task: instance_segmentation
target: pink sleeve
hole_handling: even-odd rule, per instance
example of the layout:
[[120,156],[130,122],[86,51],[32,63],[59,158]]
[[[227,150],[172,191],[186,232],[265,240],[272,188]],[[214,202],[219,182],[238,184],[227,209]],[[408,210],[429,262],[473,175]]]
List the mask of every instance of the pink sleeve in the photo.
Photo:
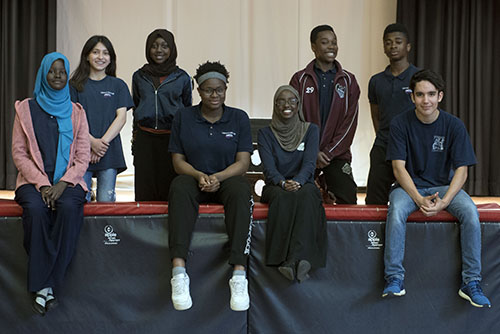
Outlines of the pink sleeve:
[[[29,151],[29,140],[21,125],[19,116],[16,112],[14,123],[12,137],[12,155],[14,163],[19,172],[26,182],[34,185],[39,191],[42,186],[51,186],[50,182],[46,174],[40,170],[34,161],[32,156]],[[16,102],[16,109],[18,105]]]

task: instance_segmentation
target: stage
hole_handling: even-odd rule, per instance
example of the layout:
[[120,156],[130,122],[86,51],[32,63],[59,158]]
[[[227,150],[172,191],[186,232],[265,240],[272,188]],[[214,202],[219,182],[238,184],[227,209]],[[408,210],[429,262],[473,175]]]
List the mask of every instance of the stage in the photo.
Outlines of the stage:
[[493,204],[479,205],[482,235],[483,288],[493,305],[492,309],[476,309],[457,295],[460,283],[460,265],[459,228],[453,217],[445,212],[430,220],[417,213],[410,217],[407,229],[407,250],[405,259],[407,296],[386,301],[380,297],[383,287],[383,253],[386,206],[327,206],[328,253],[327,266],[312,273],[311,279],[301,284],[294,284],[282,277],[276,269],[263,264],[267,206],[259,203],[255,205],[248,273],[251,308],[246,312],[230,311],[228,280],[231,274],[225,251],[227,239],[224,228],[222,207],[218,205],[205,205],[200,208],[200,215],[192,241],[188,262],[188,270],[191,280],[192,309],[182,312],[173,310],[170,298],[170,281],[171,268],[167,241],[168,207],[166,203],[92,203],[85,206],[85,219],[76,253],[68,273],[65,286],[59,291],[60,305],[44,317],[35,316],[31,308],[31,297],[26,290],[27,257],[22,246],[21,208],[11,200],[0,200],[0,281],[1,287],[0,324],[6,333],[164,333],[176,330],[185,333],[467,333],[495,333],[500,331],[500,314],[494,310],[500,302],[500,206]]

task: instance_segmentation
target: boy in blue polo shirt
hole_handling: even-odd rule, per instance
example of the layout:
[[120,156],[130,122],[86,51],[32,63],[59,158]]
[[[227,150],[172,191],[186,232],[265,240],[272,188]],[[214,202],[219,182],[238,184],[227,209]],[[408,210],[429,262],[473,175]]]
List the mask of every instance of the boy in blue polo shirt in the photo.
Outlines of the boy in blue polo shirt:
[[408,56],[411,48],[406,27],[398,22],[387,26],[384,31],[383,36],[384,52],[389,59],[390,63],[383,71],[370,78],[368,95],[373,125],[376,133],[376,137],[370,153],[370,168],[367,185],[366,204],[387,204],[391,186],[395,180],[390,161],[386,161],[386,154],[390,123],[393,118],[400,113],[415,108],[409,93],[409,82],[413,74],[417,72],[418,68],[409,63]]
[[477,208],[467,193],[461,189],[467,178],[468,167],[477,163],[470,140],[464,125],[459,118],[438,109],[438,105],[444,94],[444,81],[438,74],[430,70],[422,70],[413,75],[410,81],[411,96],[416,109],[406,111],[395,117],[391,123],[387,159],[392,161],[392,165],[397,184],[390,194],[390,202],[386,225],[386,242],[384,258],[386,286],[381,297],[403,296],[406,292],[403,285],[405,271],[402,264],[404,256],[406,227],[406,219],[414,210],[420,210],[425,216],[434,216],[444,209],[456,217],[460,224],[460,236],[462,259],[462,285],[458,292],[461,297],[467,300],[475,307],[491,307],[491,303],[483,293],[480,285],[481,277],[481,232]]

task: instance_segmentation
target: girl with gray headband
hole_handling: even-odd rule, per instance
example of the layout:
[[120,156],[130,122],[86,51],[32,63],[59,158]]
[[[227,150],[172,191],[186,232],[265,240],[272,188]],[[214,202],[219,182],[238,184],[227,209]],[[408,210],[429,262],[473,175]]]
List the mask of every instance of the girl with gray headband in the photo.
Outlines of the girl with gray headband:
[[199,203],[220,203],[224,205],[226,229],[229,237],[230,250],[229,255],[229,263],[233,268],[233,273],[229,283],[231,293],[230,306],[233,311],[246,311],[249,307],[248,283],[245,269],[250,249],[251,225],[253,202],[250,186],[244,175],[248,168],[253,149],[248,115],[242,110],[224,105],[229,75],[226,67],[218,62],[207,62],[200,65],[194,78],[198,84],[198,90],[201,100],[200,104],[178,111],[174,119],[169,150],[172,154],[173,165],[178,175],[172,183],[169,198],[169,219],[168,223],[170,255],[172,259],[172,299],[175,310],[187,310],[193,305],[189,289],[190,280],[186,270],[190,240],[198,214]]

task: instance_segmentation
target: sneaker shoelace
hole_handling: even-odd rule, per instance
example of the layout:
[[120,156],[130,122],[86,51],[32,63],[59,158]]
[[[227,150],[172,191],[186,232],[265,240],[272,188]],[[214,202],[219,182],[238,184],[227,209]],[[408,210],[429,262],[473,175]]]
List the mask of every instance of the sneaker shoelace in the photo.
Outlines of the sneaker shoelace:
[[389,280],[388,287],[391,286],[398,286],[399,288],[401,280],[397,278],[392,278]]
[[245,293],[245,281],[243,280],[241,281],[233,281],[232,284],[233,288],[233,292],[237,295],[244,295]]
[[174,280],[173,285],[173,291],[174,295],[180,295],[184,294],[187,286],[187,284],[185,284],[185,279],[183,278],[179,279]]
[[483,294],[483,292],[481,286],[476,282],[472,284],[471,284],[469,288],[470,288],[471,295],[474,296],[480,295],[481,297]]

